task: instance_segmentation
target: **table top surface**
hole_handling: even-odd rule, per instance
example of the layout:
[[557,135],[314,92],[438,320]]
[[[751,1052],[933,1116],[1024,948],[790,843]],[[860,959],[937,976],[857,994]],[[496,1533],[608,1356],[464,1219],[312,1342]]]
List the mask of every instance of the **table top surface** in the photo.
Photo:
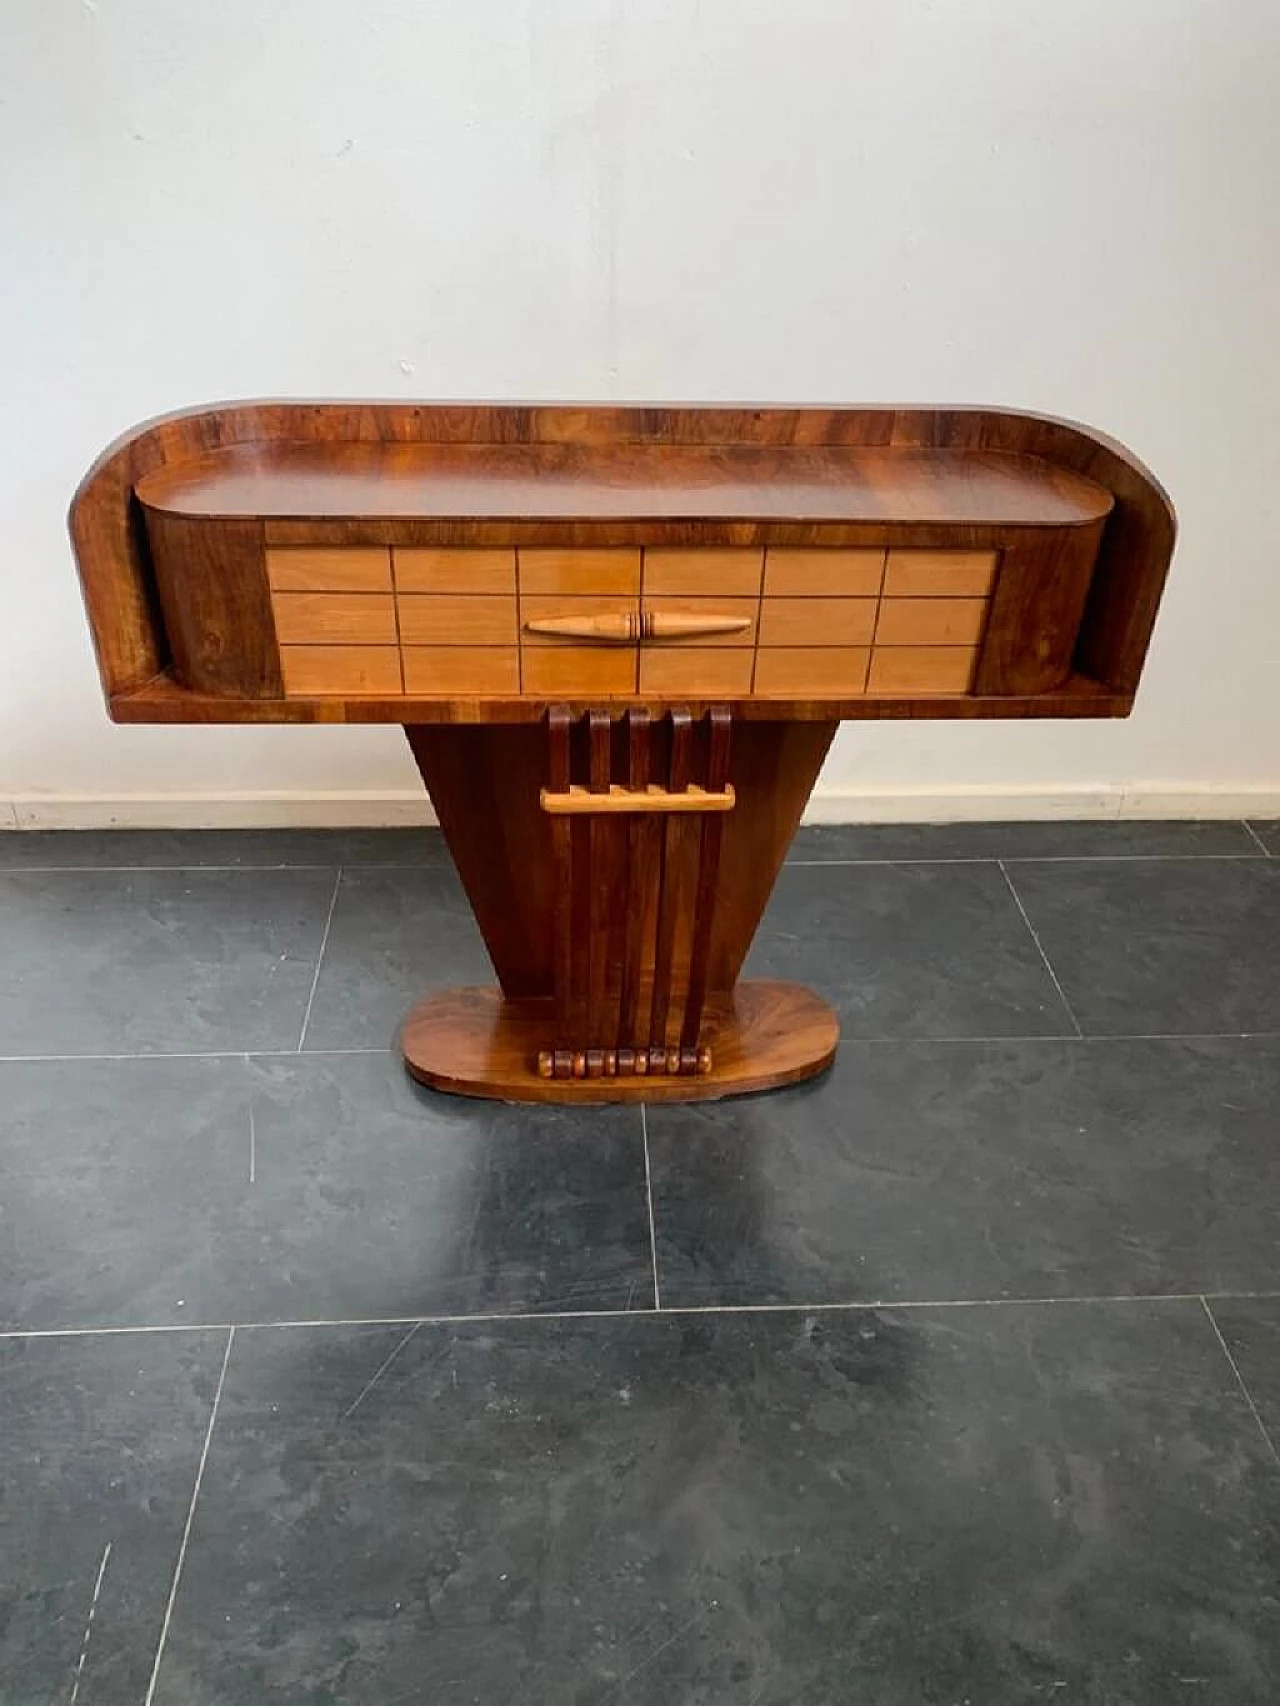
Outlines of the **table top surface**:
[[1054,527],[1089,525],[1110,513],[1113,494],[1084,475],[1030,456],[996,451],[772,445],[523,444],[311,443],[247,442],[155,469],[138,480],[136,493],[146,507],[174,515],[212,518],[466,518],[516,520],[573,516],[605,521],[688,518]]

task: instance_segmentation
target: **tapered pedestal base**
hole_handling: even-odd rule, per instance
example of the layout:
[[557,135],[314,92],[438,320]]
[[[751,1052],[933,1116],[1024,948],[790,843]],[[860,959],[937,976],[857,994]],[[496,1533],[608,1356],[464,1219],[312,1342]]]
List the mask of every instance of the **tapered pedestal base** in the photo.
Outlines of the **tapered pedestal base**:
[[704,1039],[712,1054],[712,1069],[704,1074],[548,1079],[538,1075],[537,1058],[554,1033],[554,1005],[550,999],[505,1000],[495,987],[449,988],[415,1005],[404,1021],[400,1041],[408,1071],[419,1081],[439,1091],[516,1102],[602,1103],[709,1100],[786,1085],[816,1075],[831,1064],[838,1040],[838,1020],[828,1004],[803,986],[770,980],[741,982],[730,994],[709,994],[704,1011]]

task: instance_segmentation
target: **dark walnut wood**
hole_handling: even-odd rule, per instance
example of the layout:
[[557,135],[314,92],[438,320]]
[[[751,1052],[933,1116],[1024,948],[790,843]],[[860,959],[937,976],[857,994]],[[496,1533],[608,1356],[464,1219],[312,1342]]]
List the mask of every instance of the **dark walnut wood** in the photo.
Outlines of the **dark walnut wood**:
[[442,1089],[525,1100],[691,1099],[764,1088],[821,1071],[835,1050],[836,1019],[820,998],[789,985],[737,983],[769,893],[841,719],[1125,716],[1132,706],[1174,544],[1174,512],[1154,478],[1121,445],[1067,422],[991,409],[719,409],[256,402],[185,412],[139,427],[105,452],[83,481],[70,510],[73,541],[109,711],[120,722],[395,722],[404,726],[494,963],[501,989],[433,995],[407,1019],[402,1043],[411,1072]]

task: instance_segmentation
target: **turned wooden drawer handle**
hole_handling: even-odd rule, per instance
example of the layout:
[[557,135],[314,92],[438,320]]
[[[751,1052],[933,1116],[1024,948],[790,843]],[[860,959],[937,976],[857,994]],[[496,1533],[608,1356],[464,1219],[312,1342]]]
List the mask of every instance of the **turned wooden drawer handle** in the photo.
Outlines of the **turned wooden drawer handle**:
[[725,615],[651,611],[620,611],[592,615],[551,617],[526,621],[524,631],[529,634],[580,639],[590,642],[617,643],[719,635],[743,632],[751,627],[751,619]]

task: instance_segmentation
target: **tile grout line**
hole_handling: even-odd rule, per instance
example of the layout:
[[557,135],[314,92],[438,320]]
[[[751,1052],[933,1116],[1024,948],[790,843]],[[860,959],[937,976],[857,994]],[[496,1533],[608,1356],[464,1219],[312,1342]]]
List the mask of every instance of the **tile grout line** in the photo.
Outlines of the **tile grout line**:
[[74,1676],[73,1686],[69,1706],[75,1706],[79,1693],[104,1576],[114,1542],[108,1541],[105,1546],[93,1590],[83,1637]]
[[668,1304],[655,1311],[620,1308],[569,1310],[532,1310],[485,1313],[276,1320],[29,1329],[0,1329],[0,1342],[30,1340],[194,1333],[441,1326],[483,1326],[508,1323],[637,1319],[648,1316],[784,1314],[837,1314],[1029,1307],[1191,1303],[1204,1304],[1206,1296],[1220,1302],[1280,1300],[1280,1290],[1203,1293],[1190,1292],[1098,1294],[1017,1297],[898,1299],[690,1305]]
[[142,1706],[152,1706],[164,1651],[170,1627],[197,1504],[236,1332],[233,1324],[228,1330],[227,1340],[196,1475],[175,1569],[150,1678]]
[[655,1312],[661,1310],[657,1247],[656,1242],[656,1225],[653,1206],[650,1159],[647,1126],[647,1106],[642,1101],[640,1105],[645,1175],[645,1183],[651,1250]]
[[[789,858],[784,861],[785,867],[824,868],[912,865],[961,865],[1002,863],[1019,864],[1201,862],[1255,861],[1260,853],[1242,850],[1237,852],[1207,853],[1064,854],[1056,855],[1047,854],[997,855],[993,853],[950,856],[910,855],[894,858],[885,857],[841,858]],[[1253,835],[1263,857],[1270,857],[1264,845]]]
[[[256,1124],[252,1083],[250,1079],[247,1090],[249,1135],[249,1184],[256,1185]],[[243,1058],[247,1078],[250,1065],[250,1055],[246,1052]]]
[[1065,995],[1060,982],[1009,874],[1004,861],[1000,860],[998,864],[1003,878],[1051,980],[1078,1037],[1084,1039],[1082,1027]]
[[315,970],[304,1014],[297,1049],[293,1052],[301,1054],[303,1048],[329,937],[344,868],[339,864],[336,873],[330,903],[316,960]]
[[1274,1462],[1280,1468],[1280,1453],[1271,1437],[1245,1381],[1237,1362],[1227,1343],[1205,1295],[1201,1295],[1200,1301],[1234,1376],[1240,1391],[1248,1406],[1260,1434]]
[[342,1414],[340,1420],[345,1421],[349,1418],[378,1383],[393,1363],[419,1331],[424,1322],[416,1321],[385,1358],[354,1400]]
[[1268,858],[1272,857],[1270,850],[1255,831],[1251,822],[1247,820],[1240,820],[1245,831],[1257,845],[1262,855]]

